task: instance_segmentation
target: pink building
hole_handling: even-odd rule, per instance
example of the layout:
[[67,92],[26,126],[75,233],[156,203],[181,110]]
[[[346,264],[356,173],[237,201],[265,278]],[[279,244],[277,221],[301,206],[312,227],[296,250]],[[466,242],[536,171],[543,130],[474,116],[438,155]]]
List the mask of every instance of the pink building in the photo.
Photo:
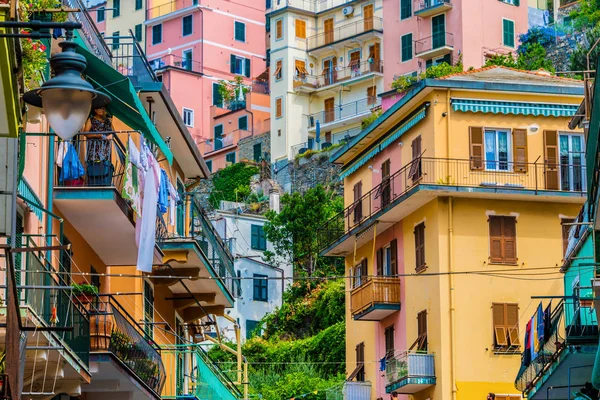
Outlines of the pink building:
[[421,72],[429,66],[446,61],[454,63],[461,57],[465,69],[471,67],[478,68],[485,64],[486,57],[497,54],[507,54],[514,51],[518,45],[518,35],[528,30],[528,2],[516,0],[383,0],[385,37],[383,42],[385,58],[384,83],[385,90],[389,90],[392,82],[396,76]]
[[107,7],[107,2],[103,1],[90,7],[87,9],[90,16],[94,22],[98,30],[102,36],[106,36],[106,23],[107,13],[111,11],[104,11]]
[[[146,24],[146,53],[151,65],[169,91],[190,132],[202,150],[204,146],[199,144],[214,140],[211,106],[231,108],[229,104],[225,104],[218,89],[220,81],[241,77],[245,86],[253,88],[253,79],[263,73],[266,67],[265,22],[265,2],[243,3],[236,3],[223,0],[179,0],[165,3],[158,0],[149,0]],[[254,85],[260,92],[269,93],[267,88]],[[268,101],[263,111],[269,113]]]

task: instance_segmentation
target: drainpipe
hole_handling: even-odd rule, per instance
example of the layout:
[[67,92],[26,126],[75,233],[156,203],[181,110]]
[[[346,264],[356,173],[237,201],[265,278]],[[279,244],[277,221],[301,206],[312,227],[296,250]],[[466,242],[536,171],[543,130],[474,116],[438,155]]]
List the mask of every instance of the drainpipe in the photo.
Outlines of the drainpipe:
[[451,396],[452,400],[456,400],[457,391],[455,375],[456,367],[455,340],[455,297],[454,288],[453,265],[453,198],[449,196],[448,205],[448,261],[449,283],[450,316],[450,326],[451,370],[451,383],[452,387]]

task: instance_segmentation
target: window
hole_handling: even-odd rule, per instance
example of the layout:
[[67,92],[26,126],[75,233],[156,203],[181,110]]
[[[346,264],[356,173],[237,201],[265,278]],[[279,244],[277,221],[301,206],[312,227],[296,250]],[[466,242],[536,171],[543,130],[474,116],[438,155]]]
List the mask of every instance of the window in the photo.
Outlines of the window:
[[259,321],[253,320],[246,320],[246,339],[250,339],[256,336],[260,336],[260,325]]
[[268,302],[268,275],[253,274],[253,301],[261,301]]
[[401,61],[404,62],[411,60],[413,56],[412,49],[413,42],[412,39],[412,33],[408,33],[410,34],[403,35],[401,38]]
[[143,0],[135,0],[135,10],[139,10],[142,9],[143,5]]
[[208,170],[208,171],[212,173],[213,172],[212,169],[212,160],[207,160],[206,163]]
[[182,18],[182,35],[184,36],[188,36],[192,34],[193,32],[193,15],[189,15]]
[[305,79],[308,73],[306,69],[306,62],[303,60],[297,60],[296,58],[295,63],[295,77],[302,79]]
[[220,90],[220,84],[218,83],[214,83],[213,81],[212,100],[212,104],[218,107],[222,107],[223,105],[223,99],[222,94]]
[[569,225],[575,221],[575,219],[571,218],[564,218],[562,219],[561,220],[562,234],[563,248],[563,258],[566,257],[566,253],[568,248],[569,236],[569,232],[573,226],[574,225]]
[[347,381],[350,381],[355,378],[355,380],[361,382],[365,380],[364,362],[365,362],[364,348],[365,348],[364,342],[362,342],[357,345],[355,349],[356,355],[356,368],[354,372],[350,376]]
[[275,36],[276,40],[281,40],[283,37],[283,27],[282,23],[283,23],[282,19],[278,19],[275,23],[275,34],[276,32]]
[[274,74],[276,80],[281,80],[282,78],[282,60],[277,60],[276,62],[276,66]]
[[585,155],[584,146],[585,148],[584,138],[581,134],[569,133],[561,133],[558,136],[558,146],[560,178],[560,186],[561,190],[582,192],[586,190],[585,179],[585,169],[583,168]]
[[400,18],[403,19],[410,18],[412,14],[411,0],[400,0]]
[[153,331],[154,311],[154,292],[152,286],[146,281],[144,281],[144,330],[147,337],[153,339]]
[[246,26],[243,22],[234,21],[234,39],[237,41],[245,42],[246,40]]
[[96,15],[97,22],[101,22],[105,21],[105,7],[100,7],[97,12],[97,17]]
[[299,19],[295,19],[295,34],[296,38],[302,39],[306,39],[306,21],[304,20]]
[[485,129],[484,136],[484,143],[485,169],[495,171],[508,171],[512,168],[511,161],[511,141],[510,132],[505,130],[495,130]]
[[489,216],[489,223],[490,247],[490,262],[500,264],[517,264],[516,247],[516,218],[511,216]]
[[509,47],[514,48],[515,46],[515,36],[514,21],[503,19],[503,45]]
[[512,303],[493,303],[492,306],[493,327],[494,347],[497,349],[507,349],[511,348],[517,351],[520,346],[519,331],[518,304]]
[[422,152],[422,142],[420,135],[413,139],[411,145],[412,156],[411,165],[409,171],[409,177],[415,184],[422,176],[422,158],[421,160]]
[[136,24],[134,30],[135,37],[137,41],[142,41],[143,39],[143,25],[141,24]]
[[111,49],[114,51],[118,50],[120,46],[120,38],[119,40],[120,32],[118,31],[116,31],[112,33],[112,42]]
[[113,18],[121,16],[120,15],[120,0],[113,0]]
[[249,59],[232,54],[230,57],[230,72],[234,74],[242,75],[250,78],[250,59]]
[[157,24],[159,25],[154,25],[152,28],[152,43],[153,45],[158,44],[162,42],[162,24]]
[[425,224],[426,223],[422,222],[415,226],[414,232],[415,240],[415,268],[417,272],[421,272],[426,268],[425,255]]
[[261,143],[257,143],[253,145],[253,160],[256,162],[260,162],[262,159],[262,145]]
[[227,153],[225,158],[226,162],[231,163],[235,163],[236,161],[236,153],[234,152],[229,152],[231,153]]
[[393,357],[394,353],[394,325],[390,325],[392,326],[387,327],[384,332],[385,342],[385,346],[386,352],[384,357],[389,358]]
[[213,130],[214,136],[214,149],[212,150],[218,150],[222,148],[223,146],[223,125],[219,124],[221,125],[218,125],[214,126]]
[[354,268],[354,272],[352,284],[352,287],[359,287],[363,283],[367,282],[368,270],[368,264],[367,259],[362,259]]
[[278,129],[278,133],[277,131],[278,134],[278,137],[281,137],[281,129]]
[[360,181],[354,185],[353,191],[354,195],[353,212],[353,223],[359,223],[362,219],[363,215],[362,210],[362,182]]
[[239,117],[238,120],[238,129],[243,130],[247,130],[248,128],[248,118],[245,114],[245,116]]
[[417,314],[417,338],[408,350],[424,351],[427,352],[427,311],[423,310]]
[[183,108],[183,121],[186,126],[190,127],[194,127],[194,110],[186,108]]
[[268,49],[266,51],[266,67],[269,67],[270,65],[271,51],[272,50]]
[[384,161],[381,166],[382,182],[380,187],[381,205],[383,207],[389,204],[391,200],[390,172],[391,164],[390,159]]
[[367,88],[367,103],[370,107],[371,106],[375,105],[377,101],[377,97],[376,86],[372,86]]
[[282,116],[282,99],[281,97],[276,99],[276,118],[281,118]]
[[267,246],[266,245],[266,238],[263,226],[259,225],[251,225],[251,248],[255,250],[266,250]]
[[193,68],[193,49],[189,49],[182,51],[182,58],[181,67],[187,70],[192,70]]

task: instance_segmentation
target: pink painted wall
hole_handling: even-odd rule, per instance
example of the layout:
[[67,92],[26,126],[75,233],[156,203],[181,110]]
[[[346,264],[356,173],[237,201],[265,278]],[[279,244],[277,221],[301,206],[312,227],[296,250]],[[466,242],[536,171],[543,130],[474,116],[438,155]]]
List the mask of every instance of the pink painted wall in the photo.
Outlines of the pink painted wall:
[[[106,34],[106,18],[103,22],[98,22],[97,20],[97,16],[98,12],[96,11],[90,11],[89,13],[97,28],[100,33],[104,33]],[[92,7],[89,7],[89,10],[96,10],[99,8],[103,7],[107,8],[107,4],[106,2],[102,2]],[[106,17],[107,18],[112,11],[105,11],[105,19]]]

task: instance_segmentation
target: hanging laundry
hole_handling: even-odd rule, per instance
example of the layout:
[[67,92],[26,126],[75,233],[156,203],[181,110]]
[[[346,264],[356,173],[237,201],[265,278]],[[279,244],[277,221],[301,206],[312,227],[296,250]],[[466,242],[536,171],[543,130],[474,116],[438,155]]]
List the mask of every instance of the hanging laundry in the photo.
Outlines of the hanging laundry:
[[531,320],[527,323],[526,327],[525,340],[525,350],[522,355],[522,365],[526,367],[530,365],[532,359],[531,356],[532,356],[531,349],[531,340],[532,320]]
[[[146,152],[148,168],[145,175],[144,190],[144,194],[142,206],[142,217],[139,226],[139,241],[138,250],[137,269],[144,272],[151,272],[153,262],[154,254],[158,200],[160,176],[160,169],[158,164],[151,152],[146,147],[142,153]],[[136,222],[136,231],[139,225]]]
[[532,361],[536,359],[538,354],[537,350],[538,342],[538,338],[536,330],[536,314],[534,314],[529,322],[531,325],[530,345],[531,359]]
[[67,184],[71,181],[75,181],[82,177],[85,172],[83,166],[80,161],[77,153],[75,149],[71,143],[67,143],[67,152],[62,164],[62,166],[60,178],[60,182]]
[[62,168],[64,159],[65,158],[67,153],[68,147],[67,145],[71,143],[66,141],[61,140],[58,144],[58,147],[56,159],[56,165],[61,168]]
[[176,216],[177,206],[181,199],[178,192],[170,181],[169,182],[168,188],[169,192],[169,209],[170,207],[169,214],[169,224],[174,226],[176,223]]
[[546,308],[544,312],[544,336],[546,341],[550,339],[551,333],[551,320],[552,300],[550,300],[550,302]]
[[160,169],[160,177],[159,190],[158,199],[159,211],[161,215],[167,211],[168,207],[168,201],[169,192],[168,183],[169,181],[167,173],[164,169]]
[[537,317],[537,324],[538,346],[538,352],[542,348],[544,344],[545,332],[545,323],[544,319],[545,315],[543,310],[542,303],[540,302],[537,309],[536,313]]
[[125,162],[125,174],[122,192],[122,197],[130,202],[133,211],[137,214],[138,218],[141,217],[141,197],[140,193],[138,165],[140,165],[139,160],[139,151],[130,137],[127,146],[127,150]]

